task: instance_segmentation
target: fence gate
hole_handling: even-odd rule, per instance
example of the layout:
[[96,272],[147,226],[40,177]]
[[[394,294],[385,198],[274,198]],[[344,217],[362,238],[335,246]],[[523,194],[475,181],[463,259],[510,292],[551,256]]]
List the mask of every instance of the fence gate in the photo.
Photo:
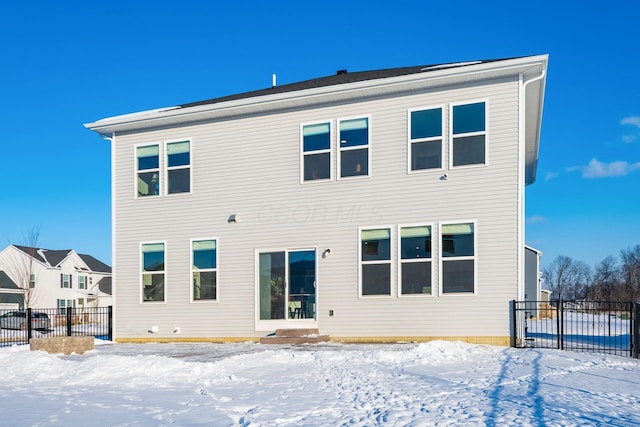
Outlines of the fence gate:
[[639,327],[637,320],[640,314],[640,304],[627,302],[573,301],[512,301],[512,341],[516,347],[550,348],[568,350],[593,352],[638,357]]

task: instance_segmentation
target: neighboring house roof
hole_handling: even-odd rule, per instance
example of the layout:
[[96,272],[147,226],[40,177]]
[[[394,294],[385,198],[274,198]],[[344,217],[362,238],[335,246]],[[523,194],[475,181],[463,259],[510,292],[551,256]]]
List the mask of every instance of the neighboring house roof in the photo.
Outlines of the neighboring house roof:
[[0,271],[0,289],[21,289],[4,271]]
[[110,277],[103,277],[98,283],[98,288],[100,292],[107,294],[112,295],[112,278]]
[[446,85],[472,84],[484,80],[518,76],[522,85],[524,115],[523,138],[525,142],[525,185],[535,182],[537,168],[543,101],[546,83],[547,55],[495,59],[355,72],[339,71],[334,75],[180,105],[105,118],[85,125],[85,127],[109,138],[120,132],[134,132],[152,128],[169,127],[214,120],[221,120],[242,115],[254,115],[294,109],[312,108],[333,103],[342,103],[370,97],[380,97],[419,90],[429,90]]
[[100,272],[111,273],[111,267],[98,260],[91,255],[83,254],[78,254],[80,257],[87,265],[91,271]]
[[[74,251],[70,249],[66,250],[54,250],[16,245],[12,245],[16,248],[48,267],[57,267]],[[111,267],[98,260],[91,255],[83,254],[78,254],[78,255],[91,271],[96,272],[111,273]]]

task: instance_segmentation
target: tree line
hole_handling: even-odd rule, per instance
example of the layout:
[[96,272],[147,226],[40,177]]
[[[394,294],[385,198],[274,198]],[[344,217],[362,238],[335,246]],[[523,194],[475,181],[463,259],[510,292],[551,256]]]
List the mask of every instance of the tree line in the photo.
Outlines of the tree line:
[[619,257],[613,256],[608,256],[593,267],[581,261],[562,255],[558,256],[553,262],[542,271],[543,282],[542,287],[551,291],[551,299],[577,300],[618,301],[640,301],[640,245],[621,251]]

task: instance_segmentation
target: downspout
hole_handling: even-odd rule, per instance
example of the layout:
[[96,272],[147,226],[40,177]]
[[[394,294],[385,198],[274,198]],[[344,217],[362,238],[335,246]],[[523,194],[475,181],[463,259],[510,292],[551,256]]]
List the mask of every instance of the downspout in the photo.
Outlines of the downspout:
[[[526,143],[525,138],[525,127],[526,89],[529,84],[543,79],[546,74],[544,66],[539,75],[528,80],[521,84],[520,102],[521,102],[520,115],[520,125],[519,127],[520,137],[519,163],[521,174],[518,186],[520,194],[518,202],[520,205],[518,211],[518,222],[520,225],[518,232],[518,271],[518,285],[517,294],[518,300],[523,301],[524,299],[525,278],[524,261],[525,252],[524,248],[525,210],[525,198],[524,194],[525,180],[524,174],[525,168],[525,160],[524,156]],[[520,74],[520,81],[523,81],[524,74]]]
[[[115,228],[116,226],[115,215],[115,149],[116,135],[114,130],[110,136],[103,134],[99,134],[101,138],[110,141],[111,145],[111,221],[112,233],[111,240],[112,248],[111,253],[112,265],[111,278],[112,282],[111,295],[111,300],[112,308],[115,303],[116,292],[114,284],[116,283],[115,276],[116,278],[114,266],[116,253],[115,250]],[[115,310],[112,309],[112,323],[109,329],[111,330],[115,330],[114,326],[116,321],[116,315]],[[115,332],[110,339],[115,341]],[[99,300],[97,297],[98,307],[99,305]],[[98,295],[99,293],[99,286],[98,288]]]

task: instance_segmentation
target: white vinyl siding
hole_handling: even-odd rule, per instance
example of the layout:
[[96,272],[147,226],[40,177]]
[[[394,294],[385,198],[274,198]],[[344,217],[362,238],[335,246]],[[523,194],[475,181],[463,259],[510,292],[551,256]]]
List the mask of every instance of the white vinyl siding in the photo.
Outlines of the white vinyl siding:
[[[511,78],[490,81],[478,86],[445,87],[427,92],[404,92],[402,96],[365,99],[353,102],[250,116],[236,115],[224,120],[116,136],[113,153],[114,169],[114,272],[118,284],[115,304],[117,308],[116,337],[148,338],[150,325],[159,325],[159,336],[173,337],[173,328],[180,325],[182,337],[261,337],[268,331],[256,330],[256,248],[331,248],[331,254],[317,260],[318,322],[319,331],[335,337],[388,336],[430,336],[509,335],[508,301],[516,298],[518,248],[517,244],[519,199],[518,188],[518,79]],[[440,181],[443,170],[429,170],[407,174],[408,111],[441,105],[448,124],[449,105],[487,99],[487,127],[492,133],[487,141],[491,156],[488,167],[448,168],[448,160],[443,165],[449,179]],[[333,181],[315,185],[301,184],[300,156],[301,123],[334,122],[334,138],[341,118],[363,118],[363,111],[370,118],[369,175],[367,179],[340,179],[338,149],[334,140]],[[131,177],[135,175],[134,146],[152,141],[180,140],[189,134],[192,152],[191,171],[195,191],[188,197],[151,198],[146,204],[131,198]],[[476,233],[477,255],[476,287],[480,291],[471,298],[456,298],[440,294],[439,223],[462,223],[471,218],[476,219],[482,233]],[[398,286],[397,225],[420,224],[432,223],[432,296],[428,298],[397,298]],[[385,224],[392,230],[391,297],[360,297],[359,228]],[[224,284],[223,295],[216,304],[191,304],[191,237],[212,235],[224,243],[224,251],[218,252],[218,280]],[[140,287],[129,285],[140,282],[140,242],[166,242],[166,304],[141,304]],[[443,143],[443,159],[450,159],[450,143]],[[238,223],[226,223],[230,214],[237,214]],[[449,141],[449,126],[445,125],[443,139]]]

